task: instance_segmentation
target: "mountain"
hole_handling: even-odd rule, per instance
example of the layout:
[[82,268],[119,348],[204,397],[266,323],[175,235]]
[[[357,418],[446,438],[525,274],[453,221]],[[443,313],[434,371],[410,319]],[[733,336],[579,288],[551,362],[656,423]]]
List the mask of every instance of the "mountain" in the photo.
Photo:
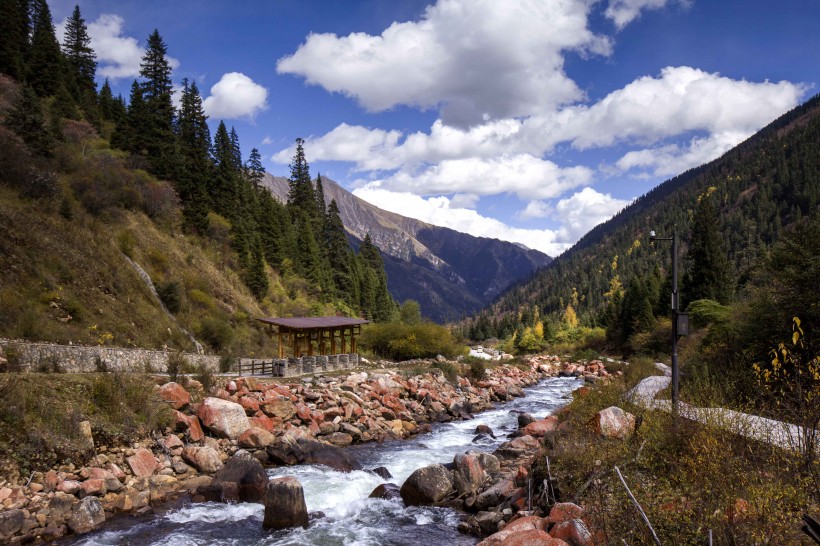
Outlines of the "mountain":
[[[333,181],[322,177],[326,201],[336,200],[345,227],[353,241],[354,246],[368,234],[382,253],[388,278],[388,288],[395,299],[400,302],[410,298],[418,301],[424,315],[438,322],[454,320],[473,313],[485,306],[509,286],[530,276],[534,271],[550,262],[551,258],[541,252],[496,239],[476,237],[383,210],[355,196]],[[266,174],[262,182],[280,201],[286,202],[289,190],[288,179]]]
[[[790,225],[818,212],[820,201],[820,99],[820,94],[784,115],[718,159],[688,171],[659,185],[608,221],[596,227],[531,279],[515,286],[499,297],[485,313],[496,318],[515,313],[523,307],[537,305],[542,313],[560,313],[570,301],[584,323],[602,323],[613,281],[626,288],[631,279],[648,278],[657,266],[668,275],[671,246],[667,242],[649,243],[649,231],[654,230],[660,238],[677,234],[680,240],[682,291],[682,309],[688,304],[685,274],[690,264],[687,254],[691,239],[692,217],[700,196],[709,193],[718,211],[719,231],[723,239],[737,289],[747,281],[758,260]],[[663,295],[661,307],[669,308]]]

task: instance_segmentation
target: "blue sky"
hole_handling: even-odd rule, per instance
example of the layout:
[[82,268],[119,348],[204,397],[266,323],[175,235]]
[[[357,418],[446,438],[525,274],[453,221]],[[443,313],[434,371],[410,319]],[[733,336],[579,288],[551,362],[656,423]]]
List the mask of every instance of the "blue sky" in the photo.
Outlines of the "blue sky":
[[[322,173],[379,207],[472,234],[514,241],[556,255],[640,195],[671,176],[719,156],[776,117],[817,93],[820,75],[820,3],[816,0],[544,0],[332,1],[288,0],[223,2],[218,0],[122,1],[81,0],[79,4],[98,55],[100,81],[108,75],[115,90],[127,97],[147,36],[156,27],[167,44],[177,83],[186,77],[198,83],[213,125],[223,120],[237,129],[244,154],[259,147],[269,173],[286,176],[295,138],[302,137],[313,174]],[[57,30],[76,2],[50,1]]]

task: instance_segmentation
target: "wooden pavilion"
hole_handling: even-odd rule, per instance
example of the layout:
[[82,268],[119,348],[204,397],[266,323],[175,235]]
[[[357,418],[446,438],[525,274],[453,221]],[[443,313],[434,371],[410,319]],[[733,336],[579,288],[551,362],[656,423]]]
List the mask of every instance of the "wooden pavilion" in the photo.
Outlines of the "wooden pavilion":
[[[335,316],[326,316],[322,317],[261,318],[257,320],[268,325],[270,333],[278,337],[279,354],[278,358],[285,358],[285,349],[288,345],[292,350],[292,356],[297,357],[306,356],[356,353],[356,336],[361,334],[361,325],[371,322],[363,319]],[[342,350],[337,354],[338,348]]]

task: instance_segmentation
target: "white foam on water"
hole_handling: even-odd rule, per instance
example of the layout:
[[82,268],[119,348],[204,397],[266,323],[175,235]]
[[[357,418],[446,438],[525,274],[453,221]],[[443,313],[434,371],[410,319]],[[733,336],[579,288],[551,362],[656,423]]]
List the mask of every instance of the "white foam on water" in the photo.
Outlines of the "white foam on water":
[[211,502],[193,504],[182,509],[165,514],[165,519],[175,523],[205,522],[210,523],[242,521],[254,517],[262,521],[264,514],[264,508],[261,504],[249,503],[227,504]]

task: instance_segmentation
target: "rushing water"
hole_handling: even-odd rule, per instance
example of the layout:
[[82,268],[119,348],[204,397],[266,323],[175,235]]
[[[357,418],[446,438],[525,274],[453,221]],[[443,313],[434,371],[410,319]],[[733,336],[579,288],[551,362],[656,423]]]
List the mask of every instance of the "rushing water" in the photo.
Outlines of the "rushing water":
[[[324,516],[313,519],[308,529],[285,530],[272,533],[261,528],[265,508],[258,504],[225,504],[213,503],[183,504],[144,518],[121,517],[105,525],[105,529],[86,536],[74,543],[82,545],[166,545],[170,546],[219,545],[241,546],[306,545],[473,545],[477,541],[456,531],[460,516],[458,512],[445,508],[417,507],[405,508],[400,500],[369,499],[368,494],[385,479],[365,470],[342,474],[322,466],[305,465],[269,469],[269,476],[294,476],[302,483],[309,512],[322,512]],[[474,419],[434,425],[433,432],[408,440],[363,444],[349,448],[365,468],[386,467],[393,476],[390,482],[401,484],[415,469],[434,463],[451,462],[456,454],[469,450],[494,451],[517,426],[517,414],[526,412],[540,418],[550,414],[567,403],[570,393],[581,384],[578,380],[569,378],[551,378],[525,390],[526,396],[477,415]],[[475,426],[482,423],[490,426],[496,434],[497,440],[484,439],[479,443],[473,443]]]

